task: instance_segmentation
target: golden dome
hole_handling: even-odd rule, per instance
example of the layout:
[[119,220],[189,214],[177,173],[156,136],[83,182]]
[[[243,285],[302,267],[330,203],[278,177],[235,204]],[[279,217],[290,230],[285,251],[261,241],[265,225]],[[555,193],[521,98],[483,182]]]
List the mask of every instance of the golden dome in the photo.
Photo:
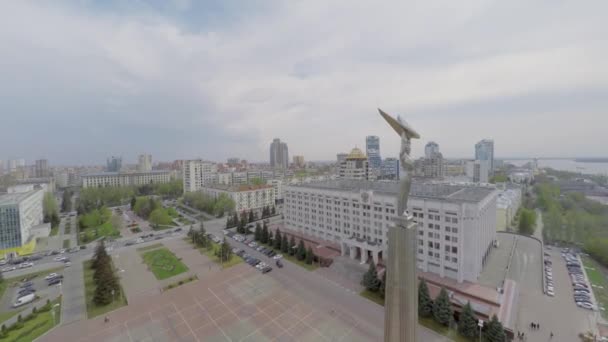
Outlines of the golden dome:
[[346,158],[348,160],[362,160],[360,159],[366,160],[367,158],[367,157],[359,148],[355,147],[355,149],[354,147]]

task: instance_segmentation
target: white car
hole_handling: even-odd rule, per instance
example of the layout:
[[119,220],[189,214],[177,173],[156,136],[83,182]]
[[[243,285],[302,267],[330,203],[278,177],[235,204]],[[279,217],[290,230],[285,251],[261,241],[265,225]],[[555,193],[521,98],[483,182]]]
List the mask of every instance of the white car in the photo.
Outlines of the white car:
[[44,279],[46,280],[54,278],[58,276],[58,274],[56,273],[51,273],[47,275]]
[[273,257],[274,260],[278,260],[282,258],[283,258],[282,254],[278,254]]
[[595,307],[591,304],[586,302],[576,302],[577,306],[590,310],[593,310],[594,308]]
[[0,260],[0,266],[6,265],[8,262],[9,261],[5,259],[1,259],[3,260]]
[[17,269],[18,268],[14,266],[10,266],[5,268],[4,268],[0,271],[5,272],[7,272],[12,271]]
[[64,265],[64,267],[70,267],[71,266],[71,262],[67,261],[69,262],[65,262]]
[[29,262],[25,262],[20,264],[19,263],[19,268],[26,268],[34,266],[34,263]]
[[66,251],[66,249],[60,249],[59,252],[60,254],[64,254]]
[[66,257],[64,256],[58,256],[56,257],[52,260],[60,262],[66,259]]
[[555,295],[555,293],[553,291],[547,290],[547,295],[552,296],[550,297],[554,297]]
[[546,277],[547,280],[552,281],[553,280],[552,276],[548,275]]
[[547,286],[547,291],[555,292],[554,291],[554,287],[552,286]]

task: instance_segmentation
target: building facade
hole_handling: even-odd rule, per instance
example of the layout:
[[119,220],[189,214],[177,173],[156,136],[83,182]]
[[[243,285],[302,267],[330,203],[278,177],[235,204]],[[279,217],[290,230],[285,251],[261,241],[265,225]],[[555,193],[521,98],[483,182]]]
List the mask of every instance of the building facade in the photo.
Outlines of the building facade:
[[382,167],[381,173],[382,179],[397,180],[399,179],[400,166],[399,161],[397,158],[385,158],[383,162]]
[[305,163],[304,156],[300,155],[297,155],[293,157],[293,164],[298,168],[303,168],[305,167]]
[[370,169],[368,159],[366,155],[358,148],[354,148],[350,153],[340,165],[339,172],[338,171],[339,178],[348,179],[353,179],[368,180],[373,178],[373,174]]
[[378,136],[366,136],[366,152],[370,168],[375,169],[380,169],[382,162],[380,151],[380,141]]
[[430,156],[423,158],[422,172],[424,177],[429,178],[443,178],[445,175],[444,160],[442,154],[439,152],[432,152]]
[[270,166],[273,168],[278,168],[287,169],[289,166],[289,157],[287,144],[283,142],[279,139],[275,138],[270,146]]
[[109,172],[120,172],[122,168],[122,158],[120,157],[113,156],[107,159],[106,167],[106,171]]
[[485,139],[478,142],[475,146],[475,160],[487,161],[488,165],[489,175],[493,175],[495,165],[494,160],[494,141],[490,139]]
[[183,173],[183,184],[184,192],[191,192],[200,190],[204,186],[216,182],[217,176],[217,165],[212,162],[201,160],[185,160],[183,164],[182,175]]
[[221,194],[227,194],[235,203],[235,209],[237,212],[261,209],[266,206],[271,206],[275,205],[275,191],[272,185],[228,185],[213,184],[202,187],[201,191],[215,199]]
[[30,241],[31,234],[31,230],[35,227],[43,224],[43,202],[44,190],[36,190],[31,192],[7,194],[0,196],[0,250],[4,249],[20,247]]
[[346,153],[338,153],[336,156],[337,165],[339,166],[339,165],[347,159],[345,158],[349,155]]
[[432,155],[436,153],[439,153],[439,146],[436,142],[432,141],[429,141],[425,146],[425,157],[427,158],[431,158]]
[[82,184],[82,188],[97,187],[112,187],[133,186],[137,186],[149,184],[158,184],[171,182],[171,171],[159,170],[156,171],[142,172],[105,172],[89,174],[81,176]]
[[45,159],[35,160],[35,176],[36,178],[40,178],[49,177],[50,173],[49,172],[48,161]]
[[497,231],[501,231],[505,230],[511,226],[514,218],[518,210],[521,205],[522,197],[522,192],[520,188],[513,188],[500,191],[497,198]]
[[[483,267],[486,258],[495,239],[496,229],[496,204],[497,190],[491,187],[429,183],[413,183],[408,204],[408,211],[418,225],[417,265],[420,270],[461,281],[476,281]],[[377,263],[387,255],[387,242],[388,230],[396,217],[398,182],[378,182],[340,179],[331,181],[284,186],[284,202],[285,228],[339,245],[343,255],[365,262],[372,260]]]
[[138,156],[137,172],[148,172],[152,170],[152,156],[149,154],[142,154]]
[[490,169],[489,162],[485,160],[474,160],[470,161],[467,161],[466,166],[466,174],[469,179],[473,182],[478,183],[488,183],[490,175]]

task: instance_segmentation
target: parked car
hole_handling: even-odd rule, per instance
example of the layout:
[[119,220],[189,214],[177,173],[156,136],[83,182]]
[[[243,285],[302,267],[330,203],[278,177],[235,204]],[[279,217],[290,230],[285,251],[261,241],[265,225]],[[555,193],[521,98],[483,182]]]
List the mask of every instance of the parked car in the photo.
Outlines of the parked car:
[[60,276],[56,273],[51,273],[49,274],[43,279],[47,280],[52,279],[58,276]]
[[51,279],[51,280],[47,282],[48,286],[58,285],[58,284],[62,283],[62,278],[54,278],[56,279]]
[[14,309],[15,308],[22,306],[31,302],[35,299],[35,294],[33,293],[26,295],[18,298],[14,304],[13,305]]
[[268,273],[268,272],[272,271],[272,267],[268,266],[262,269],[262,274]]
[[283,266],[283,264],[280,259],[277,259],[275,263],[277,267],[282,268]]

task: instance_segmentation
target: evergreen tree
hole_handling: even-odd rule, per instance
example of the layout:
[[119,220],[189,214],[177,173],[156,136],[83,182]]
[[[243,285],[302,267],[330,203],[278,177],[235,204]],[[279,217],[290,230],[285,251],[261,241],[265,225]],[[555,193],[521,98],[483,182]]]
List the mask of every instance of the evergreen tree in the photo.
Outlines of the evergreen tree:
[[72,209],[72,194],[70,190],[65,190],[63,193],[62,200],[61,211],[65,213],[66,212],[70,212]]
[[99,266],[109,262],[110,258],[106,251],[105,244],[103,240],[101,240],[98,244],[95,250],[91,267],[94,269],[98,268]]
[[130,208],[132,211],[135,207],[137,201],[135,196],[134,195],[131,199],[130,204]]
[[379,290],[380,286],[380,281],[378,278],[377,271],[375,265],[375,263],[371,262],[368,270],[364,275],[361,284],[362,285],[368,290],[372,292],[376,292]]
[[228,216],[226,222],[226,229],[227,229],[231,227],[232,227],[232,217]]
[[235,212],[233,215],[232,222],[232,226],[235,227],[238,225],[239,221],[238,214]]
[[255,219],[254,215],[253,210],[250,210],[248,214],[248,222],[250,222],[250,223],[254,221]]
[[257,241],[261,241],[262,231],[261,226],[258,221],[258,223],[256,223],[254,234],[254,240]]
[[245,224],[247,224],[248,223],[247,218],[248,220],[247,213],[246,211],[243,211],[240,216],[240,221],[241,221]]
[[271,209],[271,215],[275,215],[276,213],[276,211],[274,205]]
[[385,297],[385,293],[386,275],[386,268],[385,271],[383,273],[382,278],[380,282],[379,293],[382,299],[386,298]]
[[484,332],[484,340],[488,342],[506,342],[507,340],[506,335],[504,329],[502,325],[495,315],[493,315],[490,321],[486,325]]
[[311,247],[308,247],[307,251],[306,249],[306,256],[305,261],[306,259],[306,264],[312,265],[311,264],[313,263],[314,259],[314,255]]
[[463,307],[458,324],[458,332],[463,336],[469,338],[473,338],[477,336],[477,332],[478,328],[477,324],[477,320],[474,315],[470,302],[466,302],[468,303]]
[[269,230],[268,239],[267,243],[269,246],[273,246],[274,244],[274,239],[272,230]]
[[224,239],[222,243],[218,249],[216,250],[215,255],[223,262],[229,261],[232,255],[232,250],[229,244],[225,238]]
[[282,239],[281,233],[279,229],[277,228],[275,235],[273,246],[273,247],[275,250],[279,250],[281,249]]
[[287,234],[284,234],[282,238],[281,245],[281,252],[287,254],[289,250],[289,244],[287,236]]
[[292,256],[295,255],[295,250],[294,246],[296,245],[294,236],[292,235],[289,241],[288,252],[288,254]]
[[4,277],[2,272],[0,272],[0,283],[1,285],[4,281]]
[[433,303],[433,317],[436,322],[440,324],[445,326],[449,326],[453,317],[453,313],[449,297],[447,291],[442,287],[439,295],[435,299]]
[[433,310],[433,302],[430,296],[428,287],[425,280],[421,279],[419,283],[418,290],[418,313],[420,317],[427,318],[432,316]]
[[306,250],[303,241],[300,239],[298,244],[297,253],[296,255],[297,259],[301,261],[305,259],[306,255]]
[[265,244],[267,243],[269,238],[269,234],[267,226],[264,223],[262,230],[261,238],[261,242]]

